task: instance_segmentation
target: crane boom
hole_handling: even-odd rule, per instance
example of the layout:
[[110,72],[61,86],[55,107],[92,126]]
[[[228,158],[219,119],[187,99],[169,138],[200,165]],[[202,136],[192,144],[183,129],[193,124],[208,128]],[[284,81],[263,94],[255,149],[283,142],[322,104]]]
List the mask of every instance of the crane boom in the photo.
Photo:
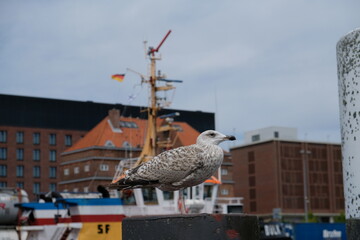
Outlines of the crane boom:
[[160,48],[170,34],[171,32],[171,30],[168,31],[168,32],[159,44],[157,48],[156,49],[152,48],[149,50],[149,56],[150,54],[154,55],[154,53],[159,51]]

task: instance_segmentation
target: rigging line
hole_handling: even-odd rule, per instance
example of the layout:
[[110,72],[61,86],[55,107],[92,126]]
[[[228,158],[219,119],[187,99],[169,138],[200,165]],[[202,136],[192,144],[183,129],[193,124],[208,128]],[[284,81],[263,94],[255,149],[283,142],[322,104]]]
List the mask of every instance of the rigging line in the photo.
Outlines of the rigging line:
[[176,91],[176,88],[174,88],[172,92],[172,96],[170,98],[170,103],[172,103],[174,99]]
[[[141,84],[134,84],[133,87],[133,92],[135,92],[130,95],[128,99],[128,104],[124,106],[123,110],[120,115],[120,117],[125,117],[126,111],[131,102],[135,100],[140,93],[142,92],[143,88],[143,82],[142,80]],[[125,147],[125,158],[128,159],[128,154],[130,158],[131,156],[132,158],[132,147],[131,145],[129,149],[127,148],[129,147]],[[120,173],[120,166],[121,162],[120,160],[117,166],[115,175],[116,175],[118,171],[120,176],[122,174],[124,170],[123,169]],[[132,132],[130,129],[130,141],[129,139],[130,146],[132,142]],[[135,91],[138,86],[140,86],[139,92],[138,90],[136,93]],[[139,111],[141,115],[141,106],[139,110]],[[131,119],[131,116],[130,117]]]
[[[135,84],[133,87],[133,93],[128,96],[128,101],[127,105],[125,105],[123,110],[121,114],[121,116],[125,117],[125,114],[128,107],[131,103],[132,102],[139,96],[143,89],[143,88],[142,84]],[[137,87],[140,86],[140,88],[136,93],[135,91],[136,87]]]
[[[134,101],[141,92],[143,88],[143,80],[144,76],[137,72],[128,68],[126,70],[126,75],[128,71],[133,72],[141,76],[142,79],[141,84],[134,84],[132,89],[132,93],[128,96],[128,103],[124,106],[123,110],[120,115],[120,117],[125,117],[125,114],[127,110],[128,106],[129,105],[130,105],[132,101]],[[140,86],[140,90],[136,92],[137,91],[135,91],[138,86]]]

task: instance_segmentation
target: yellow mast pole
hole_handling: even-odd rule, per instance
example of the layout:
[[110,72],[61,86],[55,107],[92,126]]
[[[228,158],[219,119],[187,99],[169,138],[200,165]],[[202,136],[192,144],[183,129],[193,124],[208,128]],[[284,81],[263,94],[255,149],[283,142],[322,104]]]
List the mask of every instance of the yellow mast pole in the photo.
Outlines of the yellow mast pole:
[[154,56],[150,56],[151,61],[150,70],[150,78],[149,82],[150,86],[150,100],[150,105],[148,108],[148,125],[146,137],[143,149],[139,158],[135,165],[136,166],[142,163],[143,162],[145,162],[155,155],[156,151],[156,119],[157,115],[156,96],[156,60],[157,60]]
[[157,109],[156,92],[156,60],[155,56],[150,56],[151,58],[150,78],[151,96],[151,101],[150,105],[148,109],[148,124],[147,145],[147,149],[148,151],[144,154],[148,154],[151,156],[155,156],[156,142],[156,123],[157,113],[158,107]]
[[157,131],[156,130],[157,126],[156,125],[156,121],[158,108],[156,98],[156,60],[155,56],[151,56],[151,77],[150,81],[151,87],[151,106],[149,109],[150,113],[148,113],[152,116],[149,116],[151,120],[149,124],[149,128],[151,131],[150,136],[151,134],[151,151],[150,151],[152,156],[155,156],[156,152],[156,145],[157,141],[156,136]]
[[157,129],[156,122],[158,109],[157,102],[156,93],[158,89],[156,86],[156,82],[157,78],[156,73],[156,60],[161,60],[161,58],[156,58],[155,54],[159,49],[171,32],[170,29],[156,49],[150,47],[148,54],[151,60],[150,65],[150,80],[149,80],[151,91],[150,99],[151,99],[149,108],[148,109],[148,125],[147,134],[144,146],[138,161],[136,162],[135,166],[147,161],[152,157],[156,155],[157,139]]

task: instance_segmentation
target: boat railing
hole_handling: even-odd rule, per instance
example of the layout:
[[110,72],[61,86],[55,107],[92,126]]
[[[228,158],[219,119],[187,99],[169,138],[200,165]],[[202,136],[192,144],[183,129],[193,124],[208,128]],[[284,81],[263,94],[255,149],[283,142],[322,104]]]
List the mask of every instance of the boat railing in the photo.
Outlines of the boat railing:
[[235,197],[223,198],[219,197],[221,198],[216,198],[216,204],[220,204],[237,205],[243,205],[242,200],[243,202],[243,197]]
[[66,199],[73,198],[101,198],[101,193],[95,192],[59,192],[62,198]]

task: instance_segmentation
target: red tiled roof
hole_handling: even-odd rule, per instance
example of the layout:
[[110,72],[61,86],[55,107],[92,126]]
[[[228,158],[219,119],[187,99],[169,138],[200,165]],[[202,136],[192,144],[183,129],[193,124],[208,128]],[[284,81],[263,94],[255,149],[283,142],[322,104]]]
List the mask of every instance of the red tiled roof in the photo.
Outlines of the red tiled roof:
[[182,129],[182,131],[178,131],[177,134],[182,146],[186,146],[188,145],[195,144],[197,138],[200,133],[188,124],[184,122],[174,122],[175,125],[179,125]]
[[81,139],[72,146],[65,151],[68,152],[85,148],[95,146],[105,146],[110,141],[116,147],[123,147],[124,142],[128,142],[132,147],[142,147],[145,139],[147,121],[143,119],[121,117],[119,120],[134,123],[139,127],[135,128],[129,128],[125,127],[121,128],[121,131],[114,131],[111,125],[108,117],[106,117],[97,125],[91,130]]
[[[120,117],[120,121],[128,122],[132,122],[136,124],[138,128],[120,127],[121,131],[118,129],[113,129],[111,125],[108,117],[106,117],[97,125],[91,130],[81,139],[77,142],[71,147],[64,152],[69,152],[86,148],[96,146],[105,146],[110,141],[116,147],[124,147],[124,142],[128,142],[132,147],[138,147],[142,148],[145,141],[147,125],[147,120],[135,118]],[[199,132],[186,123],[184,122],[174,122],[174,124],[181,127],[182,131],[177,132],[177,137],[180,142],[181,146],[187,145],[194,144],[199,133]],[[161,124],[159,120],[158,125]]]

